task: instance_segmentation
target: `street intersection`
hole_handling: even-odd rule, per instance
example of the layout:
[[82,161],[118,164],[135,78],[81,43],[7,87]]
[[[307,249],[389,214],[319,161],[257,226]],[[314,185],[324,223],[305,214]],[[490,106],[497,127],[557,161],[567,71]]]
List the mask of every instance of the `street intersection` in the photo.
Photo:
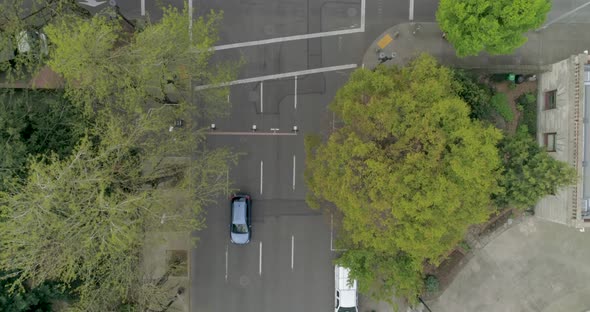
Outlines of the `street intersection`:
[[[219,198],[218,204],[206,208],[207,228],[194,234],[199,240],[190,257],[190,311],[331,311],[334,305],[334,281],[332,260],[337,256],[334,246],[330,216],[321,211],[310,209],[305,202],[306,189],[303,177],[305,153],[303,143],[304,136],[309,133],[329,134],[337,122],[326,107],[353,70],[371,62],[369,47],[389,28],[395,25],[410,25],[435,22],[437,0],[363,0],[341,1],[307,0],[193,0],[188,6],[195,8],[194,17],[216,10],[225,12],[220,28],[220,39],[216,46],[215,60],[244,60],[237,82],[230,86],[231,111],[226,119],[206,120],[205,125],[212,125],[207,142],[207,148],[228,147],[241,155],[238,164],[227,173],[228,194],[234,190],[250,194],[253,199],[253,239],[245,246],[232,245],[229,240],[229,202],[227,197]],[[545,25],[585,22],[590,15],[590,7],[585,0],[560,0],[555,2]],[[163,1],[137,0],[117,3],[125,16],[132,19],[148,16],[156,21],[161,16],[160,4],[182,8],[183,0],[169,0]],[[400,44],[414,45],[413,40],[394,40],[391,46],[401,50]]]

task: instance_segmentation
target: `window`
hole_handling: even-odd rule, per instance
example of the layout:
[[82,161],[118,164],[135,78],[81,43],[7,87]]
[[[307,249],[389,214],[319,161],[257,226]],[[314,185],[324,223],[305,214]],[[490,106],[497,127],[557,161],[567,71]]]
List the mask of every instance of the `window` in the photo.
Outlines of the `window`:
[[548,152],[555,152],[556,150],[556,133],[545,133],[544,136],[544,144]]
[[552,90],[552,91],[545,92],[545,110],[554,109],[556,108],[556,90]]
[[232,232],[234,233],[243,234],[248,233],[248,226],[245,224],[232,224]]

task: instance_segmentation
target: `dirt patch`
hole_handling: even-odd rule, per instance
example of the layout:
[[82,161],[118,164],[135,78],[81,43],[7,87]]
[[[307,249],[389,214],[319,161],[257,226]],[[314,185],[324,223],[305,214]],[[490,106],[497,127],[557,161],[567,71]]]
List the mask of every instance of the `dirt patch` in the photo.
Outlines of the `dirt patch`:
[[518,109],[518,105],[517,100],[520,96],[526,93],[534,93],[537,88],[537,81],[526,81],[520,84],[514,84],[510,82],[506,81],[500,82],[488,82],[496,92],[501,92],[507,94],[508,103],[515,117],[512,121],[503,123],[505,125],[499,128],[504,130],[509,134],[514,134],[520,122],[522,115],[522,111]]

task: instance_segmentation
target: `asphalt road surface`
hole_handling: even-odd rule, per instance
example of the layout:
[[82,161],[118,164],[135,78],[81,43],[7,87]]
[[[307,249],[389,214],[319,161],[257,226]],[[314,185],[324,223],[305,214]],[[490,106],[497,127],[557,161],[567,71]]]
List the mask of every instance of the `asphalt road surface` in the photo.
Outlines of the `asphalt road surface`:
[[[233,105],[228,118],[204,121],[218,127],[208,139],[209,148],[230,147],[241,154],[239,164],[228,173],[228,189],[249,193],[253,198],[253,239],[247,246],[232,245],[229,240],[229,199],[220,197],[219,204],[207,207],[207,228],[195,234],[200,240],[191,254],[191,309],[196,312],[225,311],[257,312],[272,311],[334,311],[334,281],[332,259],[337,255],[332,250],[330,217],[309,208],[304,201],[306,190],[303,179],[304,159],[303,137],[307,133],[328,134],[336,124],[327,107],[339,87],[345,83],[352,69],[288,76],[282,79],[266,79],[232,86],[229,101]],[[237,60],[241,58],[246,61],[238,76],[242,79],[350,64],[364,66],[360,62],[365,49],[384,30],[399,23],[434,21],[438,0],[366,0],[364,11],[360,0],[342,1],[300,0],[194,0],[195,16],[213,10],[222,10],[224,14],[218,45],[238,45],[216,52],[215,60]],[[590,14],[590,3],[586,0],[555,0],[546,23],[564,22],[575,23],[587,21]],[[157,21],[162,15],[160,4],[181,8],[183,0],[137,1],[117,1],[122,13],[130,20],[147,16]],[[311,39],[282,41],[276,38],[340,31],[340,35],[328,34]],[[275,43],[250,45],[246,42],[275,38]],[[101,2],[90,11],[95,12],[110,4]],[[267,133],[271,135],[249,135],[254,124],[258,133]],[[298,132],[292,132],[293,126],[298,126]]]
[[[242,154],[238,165],[228,173],[230,188],[249,193],[253,199],[253,240],[246,246],[233,245],[229,240],[229,200],[223,197],[218,204],[207,209],[207,229],[194,234],[201,239],[191,256],[191,309],[198,312],[221,311],[334,311],[334,277],[332,260],[338,255],[332,250],[330,216],[309,208],[305,202],[306,189],[303,178],[305,154],[303,140],[306,133],[328,134],[334,125],[334,115],[326,109],[337,91],[346,81],[352,69],[346,69],[251,82],[232,86],[229,99],[232,105],[228,118],[206,121],[216,125],[215,135],[208,136],[208,147],[229,147]],[[391,25],[408,21],[411,13],[415,20],[433,21],[437,2],[416,0],[415,9],[410,12],[410,1],[371,0],[366,3],[364,32],[249,46],[245,45],[216,52],[217,60],[236,60],[242,57],[246,62],[237,78],[242,79],[343,65],[363,66],[360,61],[366,47],[378,34]],[[361,1],[310,1],[240,0],[218,1],[206,0],[196,3],[202,13],[211,9],[224,11],[224,21],[221,26],[219,46],[275,38],[361,28]],[[269,135],[249,135],[254,124],[257,129],[256,133]],[[292,135],[293,125],[298,127],[297,135]]]

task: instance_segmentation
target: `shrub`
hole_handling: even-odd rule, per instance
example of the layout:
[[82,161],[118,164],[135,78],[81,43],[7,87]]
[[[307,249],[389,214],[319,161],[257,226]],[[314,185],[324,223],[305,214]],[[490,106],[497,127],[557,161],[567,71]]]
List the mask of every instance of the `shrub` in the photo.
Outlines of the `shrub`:
[[524,100],[523,104],[536,104],[536,96],[534,93],[530,92],[524,94],[520,97]]
[[496,74],[492,74],[489,76],[489,80],[493,82],[498,82],[507,81],[508,79],[508,73],[498,73]]
[[576,172],[570,164],[555,159],[549,155],[547,151],[540,147],[536,140],[529,135],[526,126],[520,126],[514,135],[504,137],[499,146],[503,163],[502,176],[499,183],[503,191],[495,196],[494,201],[498,207],[513,207],[523,210],[534,205],[543,197],[550,194],[556,194],[562,187],[571,185],[576,182]]
[[522,108],[522,114],[521,116],[520,125],[526,126],[528,133],[534,137],[536,137],[537,121],[537,101],[535,93],[530,92],[522,95],[516,100]]
[[471,112],[470,117],[477,119],[490,119],[493,109],[491,106],[490,101],[492,94],[490,87],[477,81],[477,76],[464,70],[456,69],[452,71],[454,78],[459,84],[458,96],[462,98],[471,108]]
[[426,290],[429,293],[434,293],[438,291],[440,286],[439,281],[437,277],[433,275],[427,275],[424,281]]
[[469,252],[471,250],[471,246],[465,241],[461,241],[459,244],[459,246],[465,250],[467,252]]
[[492,106],[498,114],[508,122],[510,122],[514,120],[514,114],[509,105],[507,95],[504,93],[500,92],[495,94],[491,97],[491,104]]

